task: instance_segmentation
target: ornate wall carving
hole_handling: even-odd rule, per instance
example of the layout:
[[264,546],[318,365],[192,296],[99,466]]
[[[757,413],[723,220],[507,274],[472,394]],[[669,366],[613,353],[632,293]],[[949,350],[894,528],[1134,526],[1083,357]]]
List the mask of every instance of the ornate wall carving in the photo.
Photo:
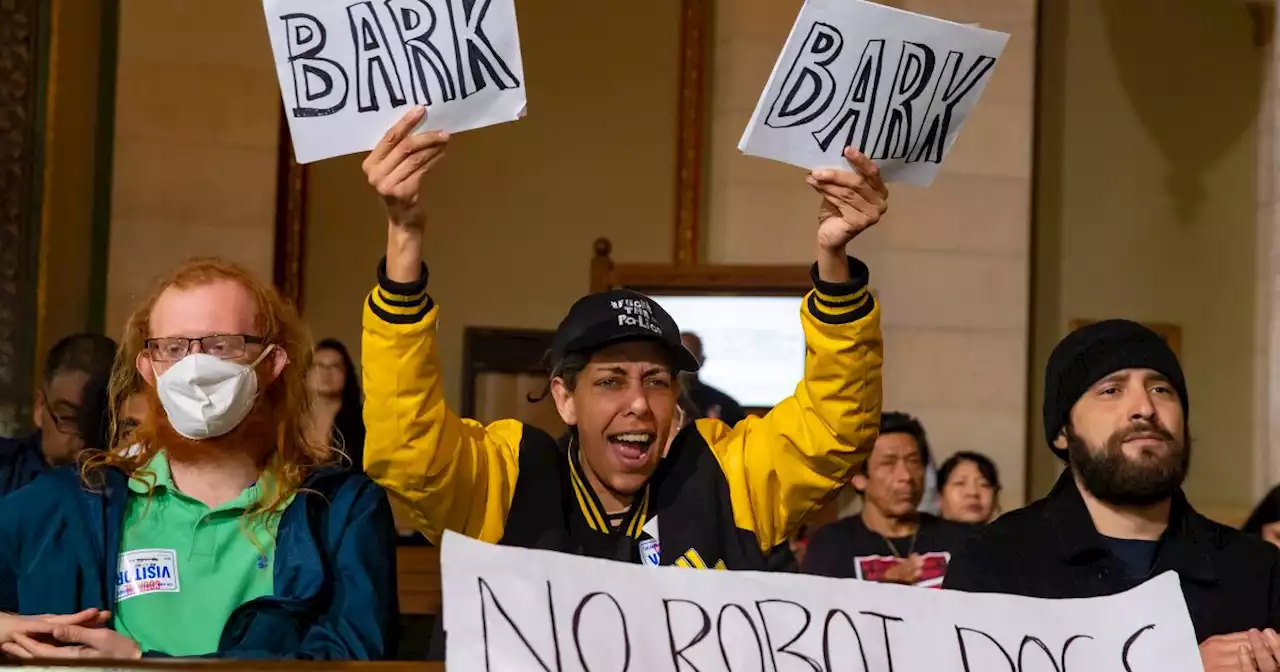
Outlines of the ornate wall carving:
[[0,0],[0,434],[16,429],[15,424],[22,417],[31,392],[32,342],[35,327],[34,308],[36,273],[33,251],[36,237],[35,218],[37,203],[37,119],[41,52],[40,0]]

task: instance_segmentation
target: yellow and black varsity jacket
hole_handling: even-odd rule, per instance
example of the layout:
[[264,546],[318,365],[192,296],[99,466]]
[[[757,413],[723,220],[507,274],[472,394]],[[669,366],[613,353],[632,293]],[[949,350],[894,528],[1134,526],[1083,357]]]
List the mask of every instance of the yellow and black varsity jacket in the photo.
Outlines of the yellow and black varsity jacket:
[[877,437],[881,408],[882,345],[878,306],[867,288],[868,270],[862,262],[849,258],[852,282],[837,285],[820,281],[813,266],[814,290],[803,300],[800,311],[807,347],[804,377],[793,394],[762,418],[751,417],[731,428],[718,420],[700,419],[680,432],[621,526],[611,527],[579,464],[575,450],[559,444],[546,433],[513,419],[485,425],[455,415],[445,404],[436,339],[438,308],[426,293],[427,274],[413,284],[393,283],[379,267],[379,284],[368,297],[363,319],[362,362],[367,432],[364,456],[366,473],[410,506],[417,527],[435,544],[446,528],[485,541],[635,562],[703,568],[764,569],[766,555],[789,538],[808,514],[821,507],[849,478]]

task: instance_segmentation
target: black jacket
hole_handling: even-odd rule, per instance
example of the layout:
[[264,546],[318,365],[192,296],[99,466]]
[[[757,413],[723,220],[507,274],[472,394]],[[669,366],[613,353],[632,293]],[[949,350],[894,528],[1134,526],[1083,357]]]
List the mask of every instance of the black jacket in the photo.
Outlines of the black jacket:
[[[978,538],[954,557],[945,579],[944,588],[976,592],[1002,593],[1044,598],[1082,598],[1112,595],[1132,588],[1142,581],[1127,579],[1122,565],[1107,549],[1107,543],[1095,527],[1070,472],[1065,472],[1048,497],[1004,516],[985,528]],[[1264,541],[1212,521],[1196,512],[1181,493],[1174,497],[1169,526],[1157,550],[1151,577],[1170,570],[1178,573],[1198,639],[1256,628],[1280,628],[1280,551]]]

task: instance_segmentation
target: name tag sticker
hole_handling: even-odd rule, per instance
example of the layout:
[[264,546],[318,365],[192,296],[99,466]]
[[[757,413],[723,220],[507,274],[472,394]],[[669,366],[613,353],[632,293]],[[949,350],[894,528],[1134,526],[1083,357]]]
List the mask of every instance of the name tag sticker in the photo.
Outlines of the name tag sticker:
[[121,601],[144,594],[169,592],[177,594],[180,590],[176,551],[171,549],[142,549],[125,552],[120,555],[117,576],[117,601]]

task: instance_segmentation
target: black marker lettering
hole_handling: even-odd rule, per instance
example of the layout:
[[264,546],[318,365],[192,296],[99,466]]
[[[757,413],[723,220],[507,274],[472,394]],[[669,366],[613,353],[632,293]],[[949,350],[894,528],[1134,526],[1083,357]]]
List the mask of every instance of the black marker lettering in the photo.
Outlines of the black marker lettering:
[[887,658],[888,672],[893,672],[894,667],[893,665],[892,648],[890,640],[888,626],[890,622],[903,622],[904,619],[868,611],[862,611],[861,614],[869,616],[873,616],[881,619],[886,653]]
[[936,60],[933,50],[925,44],[904,42],[896,73],[889,92],[890,96],[871,159],[905,158],[912,144],[913,134],[913,110],[915,103],[933,78]]
[[519,87],[520,83],[485,34],[482,24],[491,4],[491,0],[448,0],[451,24],[455,40],[455,57],[461,85],[461,94],[464,99],[484,89],[491,78],[500,91]]
[[323,25],[312,15],[294,13],[280,17],[285,24],[288,57],[293,75],[295,105],[292,109],[293,116],[302,118],[326,116],[336,113],[346,105],[349,83],[348,76],[339,64],[332,60],[319,57],[326,44],[327,34]]
[[1070,647],[1076,640],[1083,639],[1088,639],[1092,641],[1093,637],[1088,635],[1074,635],[1065,641],[1062,649],[1060,661],[1060,668],[1064,672],[1068,669],[1067,662],[1067,654]]
[[732,672],[732,666],[725,646],[724,623],[726,612],[731,609],[736,610],[750,627],[757,644],[761,672],[765,671],[763,642],[753,620],[745,608],[739,605],[730,603],[723,606],[718,615],[716,624],[717,638],[719,642],[720,651],[727,671]]
[[438,30],[442,25],[438,12],[425,0],[384,0],[390,13],[405,51],[405,57],[410,69],[411,92],[416,103],[430,106],[438,99],[442,102],[449,102],[457,98],[457,87],[452,73],[447,65],[444,57],[433,41],[452,37],[448,30]]
[[[1016,672],[1016,667],[1012,658],[996,640],[986,633],[978,630],[956,626],[955,628],[958,640],[963,668],[965,672],[976,672],[971,666],[965,639],[965,634],[970,633],[980,635],[985,638],[999,650],[1008,663],[1010,672]],[[994,671],[984,669],[977,672],[992,672]]]
[[1017,662],[1017,668],[1019,672],[1023,672],[1023,665],[1024,655],[1028,644],[1032,644],[1044,653],[1046,658],[1054,668],[1055,672],[1063,672],[1058,663],[1053,657],[1052,653],[1044,642],[1038,638],[1027,635],[1023,639],[1019,647]]
[[[387,90],[392,107],[400,107],[407,103],[395,60],[392,56],[387,38],[371,0],[366,0],[347,6],[352,38],[356,51],[356,78],[358,109],[362,112],[376,111],[380,109],[377,92],[379,78],[383,87]],[[374,77],[376,68],[378,77]]]
[[[756,602],[769,650],[770,657],[774,670],[778,669],[776,654],[785,654],[803,661],[815,672],[823,672],[821,665],[813,659],[803,654],[789,649],[804,635],[812,620],[809,610],[801,604],[789,601],[788,600],[761,600]],[[769,625],[769,619],[766,615],[763,606],[767,604],[774,604],[789,605],[800,610],[804,618],[803,624],[787,642],[779,647],[774,648],[773,639]],[[775,616],[775,621],[786,619]]]
[[828,612],[824,622],[823,633],[823,661],[827,672],[834,670],[830,647],[830,634],[832,622],[837,615],[843,618],[852,631],[857,643],[861,659],[863,672],[870,672],[871,668],[868,664],[866,653],[858,630],[851,618],[843,610],[833,609]]
[[821,129],[813,133],[813,137],[824,152],[829,150],[837,137],[847,127],[841,147],[855,146],[861,151],[866,152],[883,64],[884,40],[871,40],[867,44],[851,79],[848,92],[844,98],[843,109]]
[[[553,672],[538,652],[497,599],[492,589],[483,578],[478,578],[478,586],[481,604],[482,636],[484,644],[486,670],[492,669],[489,650],[488,606],[491,602],[498,613],[506,622],[514,633],[525,646],[544,672]],[[558,642],[554,617],[554,611],[552,611],[552,638],[556,645],[556,671],[562,670],[559,653]],[[551,586],[548,580],[548,603],[551,604]]]
[[1141,635],[1147,632],[1155,629],[1155,624],[1150,624],[1140,629],[1127,639],[1122,649],[1122,663],[1126,672],[1133,672],[1129,662],[1129,657],[1131,648]]
[[[678,599],[663,599],[663,603],[669,638],[669,643],[673,667],[678,671],[682,669],[681,663],[685,664],[695,672],[699,672],[699,668],[685,657],[685,652],[703,640],[711,631],[711,621],[709,615],[701,606],[694,602]],[[679,648],[677,646],[671,620],[671,607],[673,603],[687,604],[697,608],[701,616],[702,624],[698,632],[691,640]]]
[[591,668],[586,661],[579,635],[582,612],[589,603],[597,597],[603,596],[612,602],[620,618],[622,628],[623,650],[623,664],[621,668],[623,672],[629,669],[632,649],[625,615],[619,603],[613,596],[603,592],[593,592],[584,596],[575,610],[572,619],[572,624],[574,641],[580,663],[584,672],[589,672]]
[[843,46],[843,37],[836,27],[823,23],[815,22],[790,68],[765,120],[766,125],[773,128],[787,128],[807,124],[826,112],[836,94],[836,81],[828,67],[839,55]]
[[978,56],[962,74],[964,58],[960,52],[950,51],[945,61],[931,100],[922,118],[920,134],[908,157],[908,162],[925,162],[941,163],[945,149],[946,139],[950,131],[954,110],[992,69],[997,60],[986,56]]

